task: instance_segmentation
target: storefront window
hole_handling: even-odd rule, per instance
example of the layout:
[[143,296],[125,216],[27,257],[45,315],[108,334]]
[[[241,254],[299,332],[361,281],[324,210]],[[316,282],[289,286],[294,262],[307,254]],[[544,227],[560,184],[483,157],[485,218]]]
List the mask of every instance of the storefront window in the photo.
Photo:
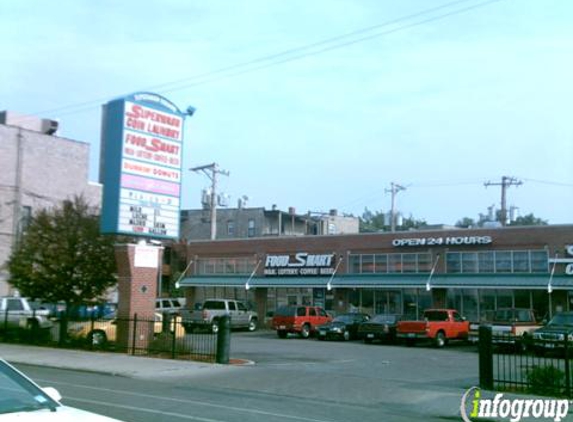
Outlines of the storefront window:
[[496,273],[508,273],[512,272],[512,266],[511,257],[512,253],[509,251],[496,251],[495,254],[496,263],[495,261]]
[[404,318],[409,319],[418,319],[417,293],[416,289],[405,289],[403,292],[403,306],[404,304],[403,312]]
[[513,251],[513,272],[523,272],[530,273],[529,260],[529,251]]
[[421,254],[417,254],[418,260],[418,272],[430,272],[432,266],[430,253],[419,253]]
[[388,271],[388,255],[384,254],[378,254],[380,255],[375,255],[375,272],[378,273],[387,273]]
[[461,273],[478,273],[478,264],[477,253],[471,252],[465,252],[461,254],[462,261],[461,266]]
[[375,296],[375,302],[374,313],[376,314],[380,314],[389,313],[387,312],[388,306],[388,298],[387,294],[388,292],[384,290],[377,290],[374,292]]
[[360,262],[361,255],[350,255],[349,258],[349,272],[352,273],[357,274],[361,273]]
[[462,310],[462,297],[461,290],[453,289],[448,289],[446,297],[447,308],[459,310],[457,311],[461,312]]
[[361,265],[362,273],[374,273],[374,255],[362,255],[361,258],[362,260]]
[[353,289],[349,291],[348,296],[348,303],[350,307],[351,310],[353,308],[358,309],[360,306],[360,290],[358,289]]
[[477,289],[463,289],[462,292],[462,307],[461,311],[463,316],[464,316],[470,321],[479,321],[478,312],[478,294]]
[[527,309],[531,308],[531,292],[527,290],[514,290],[514,295],[515,307],[518,308],[527,308]]
[[407,273],[413,273],[417,272],[417,254],[403,254],[402,257],[402,272]]
[[362,290],[360,311],[372,315],[374,314],[374,290],[365,289],[363,290]]
[[402,271],[402,255],[400,254],[390,254],[388,257],[388,272],[393,273],[401,273]]
[[549,318],[549,299],[547,291],[543,290],[533,290],[532,293],[533,308],[536,310],[537,317],[541,319],[545,319]]
[[461,271],[461,254],[457,252],[448,252],[446,256],[446,262],[447,272],[450,273],[460,273]]
[[495,271],[494,262],[494,252],[478,252],[478,271],[481,273],[492,273]]
[[548,272],[548,256],[547,251],[530,251],[531,267],[531,272],[538,273],[544,273]]
[[495,290],[484,289],[479,292],[480,300],[480,321],[491,321],[493,316],[493,312],[496,308],[496,294]]
[[401,314],[402,310],[402,295],[401,291],[388,291],[388,307],[386,313],[393,314]]
[[418,306],[419,312],[418,319],[420,316],[421,312],[422,312],[427,309],[431,309],[433,305],[432,302],[432,292],[425,289],[418,289]]
[[513,291],[511,290],[497,290],[497,309],[504,308],[512,308],[513,306]]

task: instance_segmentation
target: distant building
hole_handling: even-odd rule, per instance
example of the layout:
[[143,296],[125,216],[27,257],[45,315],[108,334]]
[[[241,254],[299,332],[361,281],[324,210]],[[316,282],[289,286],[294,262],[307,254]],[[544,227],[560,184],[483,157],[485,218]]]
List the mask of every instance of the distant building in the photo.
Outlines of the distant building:
[[88,181],[89,157],[90,146],[86,143],[59,137],[56,134],[58,124],[54,121],[30,116],[25,116],[5,111],[0,113],[0,199],[0,295],[10,294],[10,288],[7,283],[8,275],[6,264],[13,246],[35,212],[41,209],[59,205],[64,199],[70,199],[75,195],[83,195],[90,205],[99,207],[101,202],[101,185]]
[[[320,213],[296,214],[295,209],[291,208],[287,211],[280,211],[274,205],[270,211],[262,207],[252,208],[218,208],[216,215],[216,239],[222,239],[249,238],[275,236],[273,237],[288,236],[324,235],[351,234],[359,233],[359,221],[358,217],[339,216],[336,210],[332,210],[328,213]],[[201,209],[197,210],[181,210],[181,238],[188,241],[203,240],[210,239],[211,222],[209,209]]]

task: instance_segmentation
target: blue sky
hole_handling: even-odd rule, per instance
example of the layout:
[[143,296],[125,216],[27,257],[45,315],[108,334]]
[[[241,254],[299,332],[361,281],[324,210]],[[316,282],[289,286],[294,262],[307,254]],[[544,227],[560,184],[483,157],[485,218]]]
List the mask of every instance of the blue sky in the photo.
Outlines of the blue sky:
[[[499,187],[484,187],[484,181],[499,182],[503,175],[517,177],[524,185],[508,189],[508,204],[554,223],[573,223],[573,134],[571,113],[573,53],[573,3],[568,0],[435,1],[323,0],[148,1],[112,1],[64,0],[57,2],[24,0],[0,2],[0,38],[2,46],[0,108],[60,120],[60,135],[92,144],[90,178],[97,181],[102,103],[121,95],[148,89],[164,95],[183,109],[192,104],[198,112],[186,122],[184,169],[213,162],[230,171],[230,177],[221,177],[221,189],[231,196],[232,206],[241,195],[250,196],[249,206],[295,207],[297,212],[337,210],[358,215],[365,209],[389,211],[391,181],[408,187],[396,197],[399,211],[430,223],[453,224],[464,216],[475,218],[501,199]],[[207,177],[184,170],[183,207],[199,208],[201,190],[208,185]],[[294,52],[272,59],[273,55],[375,26],[379,28],[296,53],[309,54],[296,60]],[[421,15],[391,24],[382,24],[417,13]],[[237,66],[263,58],[268,59],[249,66]]]

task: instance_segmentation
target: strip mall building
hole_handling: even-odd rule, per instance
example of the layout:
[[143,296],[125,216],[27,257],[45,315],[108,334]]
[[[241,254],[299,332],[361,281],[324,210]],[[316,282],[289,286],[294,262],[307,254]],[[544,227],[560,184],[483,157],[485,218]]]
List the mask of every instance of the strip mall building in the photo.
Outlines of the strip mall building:
[[206,298],[216,297],[235,298],[250,301],[261,315],[267,315],[280,306],[288,304],[315,304],[335,313],[360,310],[371,314],[394,313],[417,318],[424,309],[432,307],[449,307],[457,309],[470,320],[479,321],[491,310],[508,307],[534,308],[542,316],[573,309],[573,225],[512,227],[487,229],[467,229],[324,236],[282,237],[190,242],[185,249],[189,269],[179,285],[184,288],[188,304],[201,302]]

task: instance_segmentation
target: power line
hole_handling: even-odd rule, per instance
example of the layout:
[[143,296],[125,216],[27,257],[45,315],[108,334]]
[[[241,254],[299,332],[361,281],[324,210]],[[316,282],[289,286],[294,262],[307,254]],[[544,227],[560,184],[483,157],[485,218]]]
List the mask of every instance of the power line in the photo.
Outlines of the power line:
[[[458,0],[408,15],[376,25],[354,31],[349,33],[310,44],[226,67],[187,78],[142,89],[167,93],[188,88],[257,71],[331,51],[415,27],[480,8],[504,0],[487,0],[448,12],[399,26],[395,28],[342,42],[336,42],[381,28],[427,15],[443,9],[458,5],[473,0]],[[55,113],[62,115],[74,114],[93,107],[109,100],[107,97],[34,113],[34,115],[44,115]],[[325,47],[316,49],[321,46]]]

